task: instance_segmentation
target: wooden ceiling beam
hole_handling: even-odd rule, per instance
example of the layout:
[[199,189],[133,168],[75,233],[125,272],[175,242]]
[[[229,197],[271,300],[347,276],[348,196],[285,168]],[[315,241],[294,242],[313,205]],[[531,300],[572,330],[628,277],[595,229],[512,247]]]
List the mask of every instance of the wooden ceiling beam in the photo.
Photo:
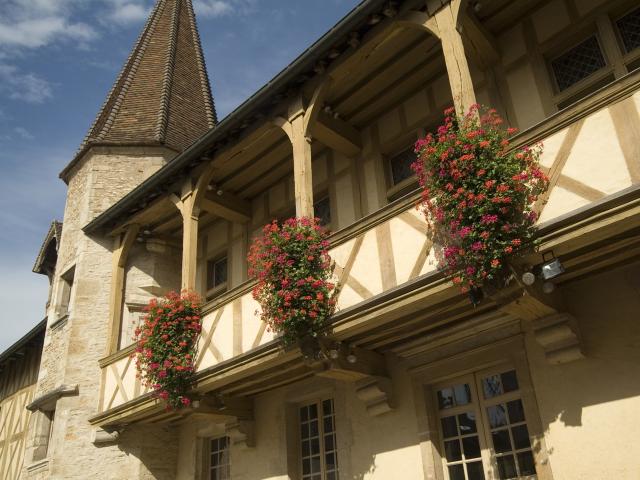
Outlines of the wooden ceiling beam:
[[201,208],[206,211],[212,214],[232,222],[239,223],[246,223],[250,221],[251,217],[251,206],[249,202],[235,195],[225,192],[219,195],[215,192],[207,192],[201,200]]

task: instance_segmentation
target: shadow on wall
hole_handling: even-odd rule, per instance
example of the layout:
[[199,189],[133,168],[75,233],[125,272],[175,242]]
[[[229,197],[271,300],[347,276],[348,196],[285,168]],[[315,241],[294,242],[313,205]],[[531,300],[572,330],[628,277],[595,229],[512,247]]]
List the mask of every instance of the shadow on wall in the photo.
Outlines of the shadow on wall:
[[577,320],[580,328],[582,349],[586,358],[562,365],[551,365],[547,363],[539,346],[534,343],[529,345],[529,361],[544,430],[549,431],[549,425],[559,421],[566,426],[574,427],[583,426],[583,415],[590,408],[596,417],[607,422],[613,430],[624,426],[624,420],[614,406],[608,407],[607,414],[601,407],[605,404],[640,397],[640,377],[638,373],[640,359],[640,261],[608,272],[569,282],[561,287],[567,309]]
[[123,429],[118,439],[117,446],[113,443],[101,444],[97,445],[98,448],[118,448],[125,454],[132,457],[129,462],[130,468],[128,477],[126,472],[109,472],[116,476],[108,478],[127,478],[165,480],[174,480],[176,476],[176,469],[178,457],[178,431],[177,427],[149,425],[130,425]]

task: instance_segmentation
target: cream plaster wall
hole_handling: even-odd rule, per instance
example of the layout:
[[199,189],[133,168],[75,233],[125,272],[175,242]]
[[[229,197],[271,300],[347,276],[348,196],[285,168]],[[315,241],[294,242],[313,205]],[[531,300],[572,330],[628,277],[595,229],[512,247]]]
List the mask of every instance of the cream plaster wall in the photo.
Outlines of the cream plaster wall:
[[[405,480],[423,479],[421,456],[410,379],[391,359],[390,363],[396,403],[396,408],[390,412],[373,418],[367,414],[363,403],[356,397],[354,384],[338,382],[319,377],[308,379],[289,386],[256,396],[254,400],[255,430],[255,447],[251,448],[236,445],[231,447],[231,470],[233,480],[281,480],[298,478],[297,472],[289,471],[288,455],[297,456],[299,445],[291,433],[298,430],[296,406],[320,399],[333,398],[336,416],[336,429],[340,478],[356,480],[401,478]],[[224,435],[224,422],[216,423],[200,420],[182,426],[180,432],[178,480],[195,480],[198,451],[200,439],[207,436]],[[298,467],[298,462],[294,460],[291,464]]]
[[640,471],[640,386],[640,324],[637,319],[640,308],[640,262],[619,269],[577,281],[561,288],[569,310],[576,318],[580,328],[585,359],[558,366],[549,365],[545,360],[540,347],[529,338],[527,347],[533,383],[543,426],[554,480],[599,479],[636,480]]

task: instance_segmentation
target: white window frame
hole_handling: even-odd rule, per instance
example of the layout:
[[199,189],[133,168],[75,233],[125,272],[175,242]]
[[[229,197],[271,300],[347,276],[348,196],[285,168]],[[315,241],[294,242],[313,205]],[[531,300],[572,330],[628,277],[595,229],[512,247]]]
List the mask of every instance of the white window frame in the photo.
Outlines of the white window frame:
[[[338,448],[337,443],[336,420],[335,402],[333,398],[323,398],[325,397],[313,401],[303,402],[297,406],[297,426],[299,434],[299,439],[297,447],[299,454],[299,478],[302,480],[339,480],[340,467],[338,461]],[[317,414],[317,435],[311,435],[311,419],[303,420],[302,412],[304,408],[309,408],[315,405]],[[310,466],[313,457],[320,456],[319,472],[311,471],[305,475],[304,471],[304,463],[308,458]],[[326,462],[326,453],[333,453],[335,465],[335,468],[329,471]],[[332,435],[333,449],[328,452],[325,447],[325,438]],[[332,432],[325,432],[324,420],[330,417],[333,430]],[[312,440],[317,437],[319,445],[318,454],[312,454]],[[331,414],[326,416],[323,406],[324,402],[330,402],[331,408]],[[308,429],[310,435],[304,436],[305,424]],[[308,442],[306,449],[305,442]],[[308,454],[304,451],[307,450]]]
[[[527,402],[517,368],[509,363],[494,367],[477,371],[440,382],[432,386],[433,402],[441,452],[442,466],[445,480],[450,480],[448,466],[465,463],[464,449],[461,449],[462,460],[449,462],[446,458],[444,434],[441,419],[445,417],[455,416],[472,411],[475,415],[477,435],[479,439],[481,458],[485,476],[485,480],[494,479],[500,479],[497,458],[512,455],[518,470],[517,454],[531,451],[537,471],[536,475],[523,475],[516,477],[510,477],[520,480],[534,480],[541,477],[539,470],[539,464],[535,461],[534,448],[534,439],[531,433],[531,421],[528,415],[530,410],[526,406]],[[508,423],[506,427],[501,427],[500,430],[506,429],[509,435],[511,446],[511,452],[496,453],[493,445],[492,434],[487,411],[488,407],[508,402],[519,399],[522,403],[525,420],[520,422]],[[485,398],[481,383],[485,378],[514,370],[518,381],[518,389],[489,398]],[[444,409],[439,409],[438,392],[444,388],[451,387],[462,384],[469,385],[471,393],[471,401],[467,404]],[[511,430],[513,426],[527,425],[530,446],[526,448],[516,449]],[[448,437],[447,440],[464,438],[474,434],[464,435],[459,434],[455,437]],[[478,458],[474,456],[473,461]]]
[[[207,480],[231,480],[230,438],[227,436],[221,435],[223,436],[209,437],[205,439],[205,453],[206,457],[205,462],[205,474],[204,478]],[[213,466],[211,459],[214,454],[222,456],[223,462]],[[220,444],[221,440],[225,442],[224,448],[220,448]],[[217,475],[213,474],[217,471]]]

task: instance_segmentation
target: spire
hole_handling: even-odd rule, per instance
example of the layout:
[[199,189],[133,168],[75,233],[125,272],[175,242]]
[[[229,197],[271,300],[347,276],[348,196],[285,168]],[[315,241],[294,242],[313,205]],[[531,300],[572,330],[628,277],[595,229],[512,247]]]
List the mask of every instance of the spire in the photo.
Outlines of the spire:
[[191,0],[158,0],[132,51],[74,159],[61,174],[62,178],[91,145],[163,145],[178,151],[182,151],[216,124],[216,116]]

